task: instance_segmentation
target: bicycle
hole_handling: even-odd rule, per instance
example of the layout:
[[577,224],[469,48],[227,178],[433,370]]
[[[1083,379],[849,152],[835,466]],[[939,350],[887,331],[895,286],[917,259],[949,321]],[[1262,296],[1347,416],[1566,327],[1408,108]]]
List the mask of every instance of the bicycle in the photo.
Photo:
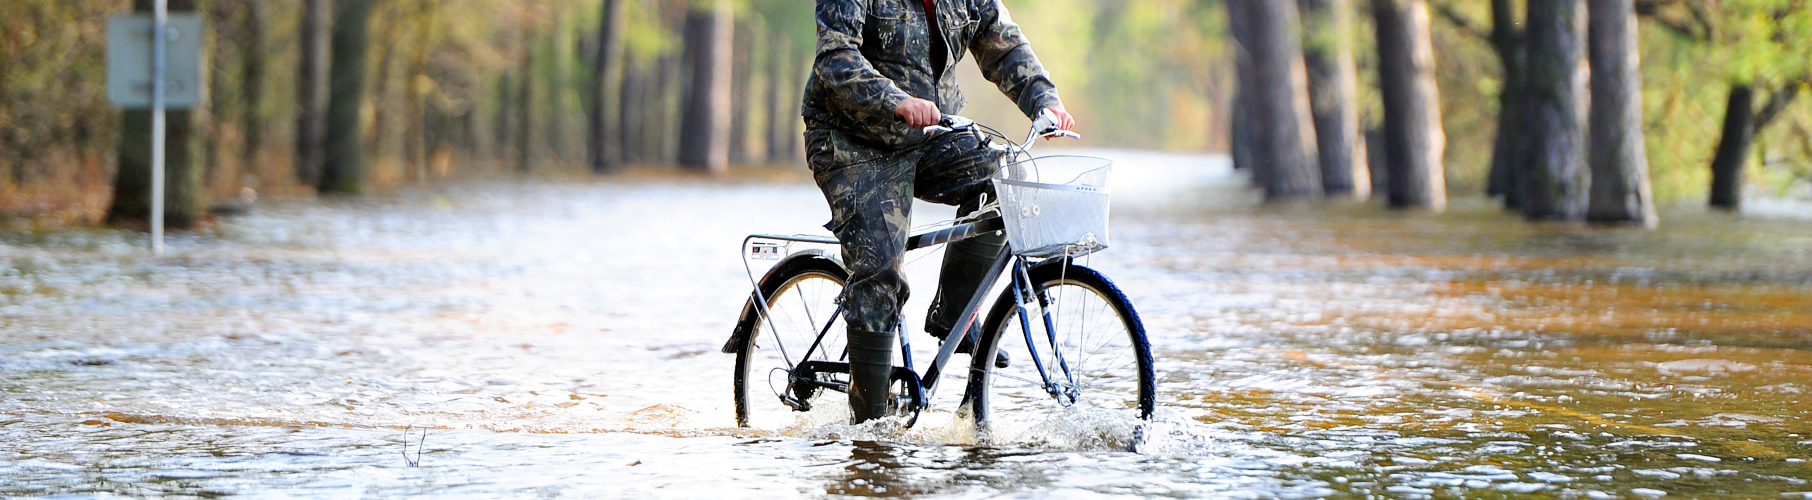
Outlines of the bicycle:
[[[1080,137],[1051,126],[1048,118],[1036,122],[1024,142],[1016,143],[996,131],[959,116],[947,116],[938,126],[926,127],[926,133],[972,133],[1000,157],[1001,174],[994,179],[998,199],[948,227],[911,236],[906,244],[908,253],[995,231],[1006,231],[1010,251],[995,261],[952,332],[969,332],[974,321],[982,320],[960,409],[968,412],[980,428],[1011,419],[1035,419],[1055,405],[1149,420],[1156,404],[1153,362],[1145,330],[1130,301],[1106,276],[1073,261],[1106,247],[1107,173],[1111,160],[1076,156],[1031,157],[1034,138]],[[849,366],[845,358],[841,295],[849,274],[836,253],[817,248],[794,251],[794,246],[837,246],[838,240],[828,236],[755,234],[745,238],[743,259],[754,289],[723,352],[737,355],[734,378],[736,419],[740,427],[784,428],[800,412],[811,412],[825,393],[847,393]],[[891,374],[896,413],[911,428],[926,407],[960,342],[955,336],[945,341],[922,375],[913,369],[911,343],[902,318],[896,362]],[[1042,183],[1043,177],[1069,174],[1047,166],[1062,159],[1098,160],[1102,166],[1084,169],[1064,184]],[[979,316],[983,300],[1005,276],[1008,282],[985,317]],[[778,260],[758,281],[749,260]],[[996,351],[1024,351],[1023,360],[997,364]],[[1062,219],[1088,219],[1076,225]]]

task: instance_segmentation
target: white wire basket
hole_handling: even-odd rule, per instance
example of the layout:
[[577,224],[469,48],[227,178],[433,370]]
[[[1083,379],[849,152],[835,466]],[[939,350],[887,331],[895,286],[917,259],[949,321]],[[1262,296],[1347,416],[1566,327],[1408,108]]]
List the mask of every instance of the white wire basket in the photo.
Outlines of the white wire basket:
[[1112,163],[1109,159],[1085,156],[1055,155],[1019,161],[1006,166],[1003,177],[993,179],[1008,237],[1010,249],[1014,254],[1041,258],[1085,255],[1107,248],[1109,241],[1108,223],[1110,202],[1109,183]]

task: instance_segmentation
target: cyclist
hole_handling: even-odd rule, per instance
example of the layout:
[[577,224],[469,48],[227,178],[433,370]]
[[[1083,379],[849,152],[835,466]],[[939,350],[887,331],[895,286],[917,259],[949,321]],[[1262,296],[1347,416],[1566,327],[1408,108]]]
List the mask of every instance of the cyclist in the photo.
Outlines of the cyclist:
[[[844,299],[851,370],[849,397],[856,423],[887,415],[891,403],[888,391],[897,320],[909,290],[901,269],[913,198],[960,207],[965,214],[979,208],[979,196],[992,190],[988,180],[997,168],[997,156],[970,134],[925,134],[922,128],[937,124],[945,113],[958,114],[965,104],[953,71],[967,49],[985,75],[1029,117],[1049,111],[1059,128],[1069,131],[1075,123],[1060,102],[1056,88],[1000,0],[817,0],[818,52],[802,105],[809,165],[831,208],[833,219],[827,226],[842,243],[844,261],[851,272]],[[928,332],[944,341],[992,262],[1004,251],[1004,237],[997,234],[955,242],[947,248],[937,294],[925,324]],[[959,340],[972,342],[973,334],[965,330]]]

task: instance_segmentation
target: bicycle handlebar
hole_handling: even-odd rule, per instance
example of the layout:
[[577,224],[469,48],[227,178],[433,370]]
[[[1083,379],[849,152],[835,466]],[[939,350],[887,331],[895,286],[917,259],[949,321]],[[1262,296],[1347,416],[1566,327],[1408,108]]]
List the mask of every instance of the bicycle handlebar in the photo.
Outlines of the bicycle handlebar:
[[[1055,138],[1081,139],[1080,134],[1070,130],[1059,129],[1056,125],[1057,118],[1049,109],[1045,109],[1035,118],[1029,136],[1015,148],[1022,153],[1029,151],[1033,144],[1033,139],[1040,138],[1050,139]],[[971,119],[957,115],[944,115],[937,125],[928,126],[923,128],[923,133],[929,136],[941,133],[964,131],[980,133],[977,123]]]

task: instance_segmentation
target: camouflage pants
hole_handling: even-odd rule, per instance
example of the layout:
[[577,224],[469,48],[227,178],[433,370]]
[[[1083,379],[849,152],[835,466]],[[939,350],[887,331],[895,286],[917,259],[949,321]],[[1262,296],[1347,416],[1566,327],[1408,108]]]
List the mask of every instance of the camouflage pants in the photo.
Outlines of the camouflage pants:
[[910,212],[913,198],[946,205],[972,205],[984,193],[993,193],[988,179],[998,170],[997,155],[979,144],[971,134],[939,134],[917,149],[885,150],[863,146],[837,130],[816,129],[805,132],[808,156],[816,181],[830,204],[833,220],[826,226],[840,239],[845,263],[851,271],[851,283],[847,286],[846,300],[851,302],[847,315],[850,327],[871,331],[890,331],[910,291],[900,270],[910,223]]
[[[827,226],[841,242],[845,264],[851,272],[844,299],[852,372],[868,371],[866,382],[862,373],[852,373],[851,403],[859,422],[884,413],[886,366],[890,366],[898,317],[910,291],[901,270],[914,198],[973,209],[980,195],[993,192],[988,180],[998,168],[998,156],[969,134],[957,133],[938,134],[914,149],[890,150],[868,146],[835,129],[811,128],[805,134],[808,157],[816,181],[829,203],[833,218]],[[992,262],[1004,249],[1004,238],[971,238],[952,244],[946,254],[946,271],[952,268],[949,261],[960,256]],[[969,295],[980,283],[952,283],[947,271],[941,287],[959,289]],[[980,274],[959,278],[979,282]]]

